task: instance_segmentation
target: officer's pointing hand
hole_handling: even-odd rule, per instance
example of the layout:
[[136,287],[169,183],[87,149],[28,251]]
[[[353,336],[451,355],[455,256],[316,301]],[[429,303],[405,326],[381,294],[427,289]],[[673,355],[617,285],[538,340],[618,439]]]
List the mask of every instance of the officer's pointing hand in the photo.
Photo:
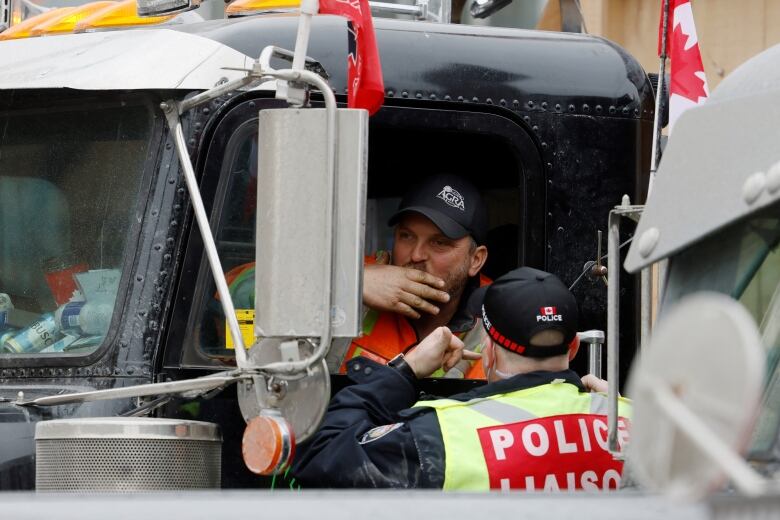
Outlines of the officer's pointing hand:
[[364,269],[363,300],[364,304],[373,309],[398,313],[412,319],[420,318],[420,311],[436,316],[439,312],[439,308],[434,304],[438,302],[445,303],[450,299],[449,294],[441,289],[446,285],[442,279],[420,270],[390,265],[366,265]]
[[410,352],[404,357],[418,378],[423,378],[430,375],[440,368],[446,371],[455,366],[461,359],[476,360],[481,358],[480,354],[464,349],[464,343],[446,327],[439,327],[426,337]]

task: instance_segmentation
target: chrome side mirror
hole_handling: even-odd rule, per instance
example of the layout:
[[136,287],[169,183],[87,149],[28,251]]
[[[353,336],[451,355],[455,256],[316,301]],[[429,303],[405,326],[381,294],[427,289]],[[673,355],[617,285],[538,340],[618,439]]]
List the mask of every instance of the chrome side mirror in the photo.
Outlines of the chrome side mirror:
[[[365,217],[368,116],[365,110],[337,109],[337,134],[330,137],[326,131],[326,109],[266,109],[259,113],[258,180],[255,324],[256,337],[273,338],[318,338],[330,324],[333,338],[351,338],[359,335],[361,329],[362,299],[363,248]],[[328,138],[336,141],[338,161],[334,172],[328,172]]]

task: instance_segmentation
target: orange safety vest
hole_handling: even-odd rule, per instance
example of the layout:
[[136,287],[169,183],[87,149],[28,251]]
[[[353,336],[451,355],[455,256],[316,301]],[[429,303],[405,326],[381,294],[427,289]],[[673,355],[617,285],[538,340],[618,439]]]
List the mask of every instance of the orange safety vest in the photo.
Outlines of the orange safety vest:
[[[353,340],[348,350],[340,370],[343,375],[347,372],[347,361],[359,356],[365,357],[381,364],[385,364],[400,353],[405,353],[419,342],[416,332],[406,318],[398,314],[390,312],[380,312],[369,309],[363,321],[363,335]],[[474,361],[464,375],[466,379],[486,379],[481,361]],[[465,345],[471,350],[481,351],[481,346]],[[455,333],[462,340],[470,331]],[[433,373],[433,377],[445,375],[442,373]]]
[[[399,354],[404,353],[419,342],[416,332],[407,319],[402,315],[391,312],[380,312],[369,308],[363,320],[363,334],[352,341],[340,370],[342,374],[347,373],[347,361],[359,356],[365,357],[381,364],[385,364]],[[475,361],[465,372],[465,379],[486,379],[481,361]],[[480,286],[489,285],[493,281],[480,273]],[[483,345],[479,344],[470,345],[466,344],[466,348],[480,352]],[[462,340],[469,334],[470,330],[455,333]],[[374,264],[375,256],[365,257],[366,264]],[[442,376],[444,372],[432,374],[436,376]],[[475,326],[480,327],[478,320]]]

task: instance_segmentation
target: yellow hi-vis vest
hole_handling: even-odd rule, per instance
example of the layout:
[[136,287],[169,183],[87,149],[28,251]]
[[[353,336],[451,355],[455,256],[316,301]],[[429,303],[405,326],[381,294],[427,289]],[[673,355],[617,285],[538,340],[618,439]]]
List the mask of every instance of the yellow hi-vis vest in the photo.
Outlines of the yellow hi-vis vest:
[[[444,490],[478,490],[503,489],[550,490],[582,489],[591,491],[618,488],[623,465],[607,451],[607,400],[605,394],[580,392],[576,385],[558,380],[547,384],[463,402],[447,399],[417,402],[414,407],[434,407],[440,425],[445,455]],[[618,438],[621,448],[627,440],[631,407],[629,399],[620,398],[618,406]]]

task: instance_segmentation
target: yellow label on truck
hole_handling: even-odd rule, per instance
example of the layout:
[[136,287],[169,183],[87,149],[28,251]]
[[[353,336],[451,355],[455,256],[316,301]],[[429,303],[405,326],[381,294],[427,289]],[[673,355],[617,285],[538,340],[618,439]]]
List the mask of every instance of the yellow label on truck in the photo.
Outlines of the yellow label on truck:
[[[235,311],[245,346],[249,349],[254,342],[254,327],[255,309],[236,309]],[[234,349],[235,347],[232,336],[230,333],[229,326],[226,319],[225,326],[226,349]]]

